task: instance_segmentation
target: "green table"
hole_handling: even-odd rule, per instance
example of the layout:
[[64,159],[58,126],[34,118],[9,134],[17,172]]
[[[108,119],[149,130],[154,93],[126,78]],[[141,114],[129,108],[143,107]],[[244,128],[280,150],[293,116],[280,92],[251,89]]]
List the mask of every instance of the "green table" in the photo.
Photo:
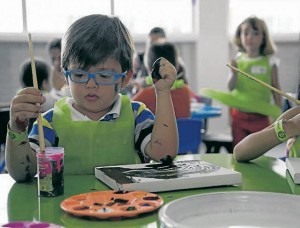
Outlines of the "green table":
[[[0,179],[0,224],[15,221],[43,221],[62,225],[66,227],[146,227],[153,228],[159,226],[157,212],[143,215],[136,218],[127,219],[116,221],[110,221],[92,220],[74,217],[64,212],[60,207],[60,202],[65,199],[73,195],[94,191],[105,190],[109,189],[92,175],[75,175],[65,176],[65,194],[59,197],[47,198],[37,196],[37,184],[35,179],[29,183],[15,183],[13,179],[7,174],[1,174]],[[231,191],[257,191],[274,192],[294,194],[300,194],[300,187],[294,184],[286,170],[285,163],[279,159],[263,156],[250,163],[237,163],[233,158],[231,154],[206,154],[200,155],[187,155],[179,156],[176,160],[182,160],[201,159],[223,167],[233,169],[242,173],[242,184],[238,186],[228,186],[176,191],[159,193],[163,198],[165,203],[183,197],[205,193]]]

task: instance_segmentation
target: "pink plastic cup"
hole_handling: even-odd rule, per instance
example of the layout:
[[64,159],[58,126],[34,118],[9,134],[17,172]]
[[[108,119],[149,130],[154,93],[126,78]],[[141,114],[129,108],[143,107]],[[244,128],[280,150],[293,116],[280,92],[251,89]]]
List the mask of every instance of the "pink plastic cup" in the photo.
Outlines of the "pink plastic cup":
[[37,160],[38,168],[38,195],[43,196],[50,197],[62,195],[64,194],[64,147],[46,147],[44,152],[41,152],[39,147],[36,151]]

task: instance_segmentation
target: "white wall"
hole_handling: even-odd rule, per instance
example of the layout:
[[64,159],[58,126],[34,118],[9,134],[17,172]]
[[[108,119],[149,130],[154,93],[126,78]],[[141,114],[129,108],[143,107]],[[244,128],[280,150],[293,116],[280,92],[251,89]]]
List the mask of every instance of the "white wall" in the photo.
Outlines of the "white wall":
[[[199,21],[199,36],[196,48],[196,60],[197,72],[195,80],[196,86],[196,91],[204,87],[212,88],[222,90],[227,90],[226,80],[227,76],[227,70],[225,65],[228,61],[229,55],[228,37],[227,33],[228,23],[228,4],[229,0],[201,0],[199,3],[200,20]],[[222,106],[223,110],[223,114],[221,118],[217,118],[209,120],[209,131],[229,132],[228,119],[228,115],[227,108],[220,104],[217,104]]]

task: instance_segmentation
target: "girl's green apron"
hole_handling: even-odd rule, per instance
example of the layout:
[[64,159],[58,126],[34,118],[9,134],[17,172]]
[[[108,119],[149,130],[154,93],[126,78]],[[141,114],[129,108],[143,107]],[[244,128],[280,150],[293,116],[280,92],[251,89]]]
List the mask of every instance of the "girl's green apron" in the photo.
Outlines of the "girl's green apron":
[[58,101],[54,106],[53,121],[54,128],[59,139],[59,143],[58,146],[64,147],[65,151],[64,170],[65,174],[94,174],[94,168],[98,166],[115,165],[141,163],[138,155],[134,147],[134,135],[135,121],[131,104],[129,98],[126,96],[122,96],[122,104],[119,118],[115,119],[115,121],[73,121],[71,117],[71,112],[66,102],[66,98]]
[[[267,84],[271,85],[271,67],[269,61],[269,56],[262,56],[259,58],[250,59],[252,58],[247,58],[245,54],[241,54],[241,55],[237,60],[237,68],[243,71],[248,73],[257,79],[266,83]],[[271,103],[271,97],[272,93],[270,89],[265,87],[243,75],[239,72],[237,76],[236,86],[235,91],[236,89],[239,93],[243,93],[248,99],[246,100],[259,100],[267,104]],[[250,101],[247,105],[251,105]]]
[[[233,91],[229,92],[225,92],[217,90],[205,88],[199,92],[203,95],[219,101],[224,104],[238,109],[243,112],[258,113],[269,116],[276,120],[282,112],[279,107],[271,103],[271,90],[259,84],[255,81],[239,73],[238,72],[237,78],[236,87]],[[268,84],[271,84],[271,69],[268,56],[263,56],[257,59],[249,59],[246,61],[244,61],[245,56],[243,53],[237,60],[238,68],[247,73]]]

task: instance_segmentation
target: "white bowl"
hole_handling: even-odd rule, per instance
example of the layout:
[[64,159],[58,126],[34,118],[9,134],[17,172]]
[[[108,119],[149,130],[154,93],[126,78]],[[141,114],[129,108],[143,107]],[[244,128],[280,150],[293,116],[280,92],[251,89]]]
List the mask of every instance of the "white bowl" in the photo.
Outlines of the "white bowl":
[[233,228],[242,227],[273,227],[300,227],[300,196],[287,194],[263,192],[238,192],[228,192],[201,194],[175,200],[165,205],[160,209],[159,214],[160,225],[162,228],[169,227],[183,228],[190,227],[203,227],[208,228],[212,227],[216,228],[227,227]]

